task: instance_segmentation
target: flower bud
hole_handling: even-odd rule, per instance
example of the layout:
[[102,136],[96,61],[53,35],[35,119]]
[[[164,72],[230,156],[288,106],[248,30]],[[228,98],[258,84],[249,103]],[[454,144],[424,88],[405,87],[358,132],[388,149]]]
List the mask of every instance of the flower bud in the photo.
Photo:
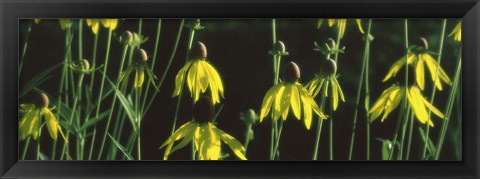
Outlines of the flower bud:
[[126,45],[132,43],[133,39],[133,34],[129,31],[124,31],[121,36],[121,37],[120,41],[124,44]]
[[286,49],[284,43],[282,41],[278,41],[274,43],[272,48],[272,52],[276,54],[278,53],[279,54],[284,53]]
[[134,59],[135,63],[139,64],[147,62],[148,58],[148,54],[147,53],[144,49],[141,48],[139,49],[135,52]]
[[283,70],[283,80],[287,82],[293,83],[298,81],[301,77],[300,70],[297,64],[291,61],[286,64]]
[[193,44],[190,51],[190,60],[201,60],[206,58],[207,56],[207,51],[206,47],[202,42],[198,41],[198,42]]
[[88,61],[89,60],[84,59],[81,61],[81,65],[82,71],[88,71],[90,69],[90,65]]
[[335,75],[337,70],[337,66],[335,61],[331,59],[327,59],[322,62],[321,69],[321,74],[326,75]]
[[43,92],[39,92],[38,95],[36,95],[33,101],[34,104],[38,107],[48,107],[49,103],[49,99],[47,95]]
[[417,40],[419,40],[419,46],[420,44],[427,50],[428,50],[428,46],[429,48],[428,43],[428,41],[423,37],[421,37]]
[[215,113],[214,105],[212,99],[209,97],[205,96],[201,96],[198,101],[194,104],[193,115],[194,119],[199,122],[204,123],[209,122],[214,117]]

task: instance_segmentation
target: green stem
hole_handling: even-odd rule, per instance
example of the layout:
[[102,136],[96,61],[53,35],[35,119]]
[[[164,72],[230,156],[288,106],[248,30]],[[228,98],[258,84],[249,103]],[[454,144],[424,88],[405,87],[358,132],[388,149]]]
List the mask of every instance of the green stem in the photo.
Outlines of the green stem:
[[[97,160],[100,160],[103,151],[110,125],[112,116],[113,116],[114,109],[117,97],[114,93],[112,103],[110,104],[111,108],[110,107],[109,115],[107,119],[107,123],[105,127],[105,131],[103,136],[102,141],[100,145],[100,151],[99,149]],[[124,45],[122,53],[122,59],[121,61],[119,71],[118,69],[117,80],[116,85],[114,90],[118,90],[120,82],[120,77],[125,63],[126,53],[127,53],[128,45]],[[101,74],[105,77],[106,74],[105,73]],[[99,107],[98,105],[97,112],[98,114],[99,108]],[[106,66],[108,61],[109,60],[106,60]],[[99,114],[95,115],[98,116],[98,115]],[[111,29],[110,32],[111,34]]]
[[18,74],[20,76],[23,66],[24,60],[26,53],[28,45],[28,41],[32,27],[33,23],[31,21],[28,26],[24,41],[23,45],[22,52],[20,59]]
[[[397,141],[398,134],[401,124],[402,120],[404,115],[408,115],[409,112],[410,111],[405,109],[407,108],[401,107],[399,113],[399,115],[395,129],[395,130],[392,142],[392,147],[389,155],[388,160],[392,160],[393,154],[395,150],[395,148]],[[403,97],[401,104],[401,106],[405,106],[406,104],[404,103],[408,103],[406,99],[404,98]],[[405,114],[406,113],[408,114]]]
[[[405,61],[405,83],[404,85],[406,89],[405,88],[405,93],[403,97],[405,102],[402,108],[407,109],[407,110],[407,114],[409,110],[407,108],[409,107],[407,97],[409,88],[408,85],[408,60],[408,19],[405,19],[404,22],[404,32],[405,48],[405,52],[406,56]],[[408,119],[408,115],[402,115],[402,118],[397,119],[400,121],[403,120],[404,122],[404,124],[402,130],[402,134],[401,143],[398,155],[400,157],[396,157],[400,159],[402,158],[403,151],[403,147],[404,143],[403,143],[405,132],[406,125],[408,122],[407,117]]]
[[442,124],[442,126],[440,135],[439,140],[437,144],[437,149],[435,157],[435,160],[438,160],[442,149],[445,138],[446,133],[447,131],[451,113],[455,99],[457,89],[458,89],[461,82],[460,80],[461,72],[461,52],[460,50],[458,57],[458,61],[457,68],[455,74],[454,80],[451,91],[450,92],[447,105],[445,111],[445,118]]
[[135,101],[136,111],[137,133],[137,156],[138,160],[141,160],[141,120],[140,111],[139,102],[140,94],[139,94],[141,89],[137,88],[135,90]]
[[36,160],[40,160],[40,136],[36,141]]
[[31,138],[30,136],[29,136],[24,144],[24,146],[23,151],[21,156],[21,160],[25,160],[26,153],[27,153]]
[[[92,61],[92,66],[96,66],[97,53],[98,43],[99,36],[99,32],[98,31],[96,35],[95,33],[93,48]],[[95,80],[95,74],[96,70],[91,73],[90,82],[90,88],[93,88],[94,78]],[[90,159],[91,157],[91,153],[90,151],[89,158]]]
[[[98,99],[96,107],[95,118],[98,118],[101,106],[102,97],[103,93],[103,90],[105,82],[108,67],[108,63],[110,48],[112,35],[112,31],[113,30],[109,29],[107,41],[106,54],[104,63],[104,67],[102,71],[102,78],[99,92],[98,97]],[[92,138],[91,147],[93,147],[95,143],[96,137],[96,131],[97,129],[95,124],[94,129],[94,130]],[[105,131],[105,136],[108,132],[109,131]],[[99,156],[101,156],[101,152],[99,152]]]
[[[312,159],[313,160],[317,160],[318,158],[318,149],[320,144],[321,132],[322,132],[323,118],[322,120],[319,116],[318,119],[318,123],[316,137],[313,154]],[[326,99],[324,95],[323,96],[324,92],[323,90],[320,94],[321,98],[320,109],[320,111],[323,111],[325,104]],[[326,90],[325,88],[324,90]]]
[[[161,31],[162,20],[160,18],[158,21],[156,37],[154,50],[152,58],[152,63],[150,69],[152,71],[154,71],[155,64],[157,59],[157,55],[159,44],[160,37]],[[144,94],[145,94],[143,100],[142,105],[142,109],[145,109],[145,107],[147,100],[148,92],[150,88],[150,83],[147,83]],[[143,111],[141,112],[142,116],[143,116],[145,112]]]
[[[364,72],[365,78],[365,105],[366,133],[366,160],[370,160],[370,120],[369,122],[370,116],[369,112],[370,110],[370,89],[369,76],[370,56],[370,41],[368,44],[368,48],[366,52],[366,59],[365,74]],[[370,40],[370,35],[371,29],[372,19],[369,19],[369,21],[367,31],[368,36],[366,38]]]
[[[443,19],[442,22],[442,27],[440,39],[440,43],[437,60],[437,65],[436,69],[435,76],[432,86],[432,90],[430,98],[430,102],[432,105],[435,98],[436,88],[435,84],[438,79],[438,75],[442,58],[443,47],[444,39],[446,28],[447,19]],[[424,142],[424,146],[422,152],[422,159],[425,159],[427,146],[428,145],[430,126],[428,125],[426,125],[426,133],[425,131],[426,138]],[[429,120],[431,116],[431,112],[429,109],[428,114],[428,118]]]
[[280,120],[280,125],[278,129],[278,131],[276,135],[275,147],[274,148],[273,155],[271,159],[272,160],[273,160],[278,157],[280,156],[278,156],[279,152],[278,154],[279,151],[278,150],[281,136],[283,127],[283,122],[284,124],[283,120]]
[[[180,103],[182,98],[182,93],[180,93],[180,94],[177,98],[176,108],[175,111],[174,120],[172,125],[171,134],[173,134],[176,128],[177,118],[178,120],[178,115],[180,107]],[[192,47],[193,39],[194,39],[195,29],[193,28],[191,28],[189,32],[190,32],[189,37],[187,52],[187,53],[186,57],[185,62],[188,60],[191,47]],[[182,23],[183,25],[183,20]]]
[[[75,113],[77,110],[79,95],[74,95],[73,107],[72,108],[70,118],[68,122],[67,130],[66,139],[69,140],[70,133],[73,129],[72,130],[73,120],[74,116],[75,118]],[[83,83],[84,74],[82,73],[80,76],[77,87],[79,92],[81,90]],[[69,153],[68,148],[68,143],[64,143],[62,151],[62,155],[61,159],[63,159],[63,155],[65,152]],[[77,150],[77,152],[77,159],[79,159],[80,161],[79,154]]]
[[414,115],[413,111],[410,115],[409,120],[409,131],[407,147],[405,158],[407,160],[409,160],[410,155],[410,151],[412,139],[413,129]]

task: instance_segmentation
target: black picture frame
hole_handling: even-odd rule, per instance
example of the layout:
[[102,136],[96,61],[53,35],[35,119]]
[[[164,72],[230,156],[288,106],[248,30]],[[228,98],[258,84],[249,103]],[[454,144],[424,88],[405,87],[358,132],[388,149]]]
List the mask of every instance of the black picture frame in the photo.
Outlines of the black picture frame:
[[[23,0],[0,0],[0,44],[0,55],[0,177],[7,178],[62,178],[73,177],[77,178],[106,177],[178,177],[182,178],[199,177],[250,177],[254,178],[275,177],[320,177],[329,178],[333,177],[356,178],[388,177],[405,178],[480,178],[479,104],[480,100],[479,77],[479,51],[480,33],[479,29],[480,5],[477,0],[394,0],[389,1],[373,0],[357,0],[318,1],[308,0],[297,1],[277,0],[205,0],[197,1],[191,0],[131,1],[59,0],[43,0],[39,1]],[[18,113],[18,80],[17,73],[19,18],[34,18],[86,18],[90,17],[143,18],[193,17],[198,18],[250,18],[254,17],[271,18],[356,17],[392,18],[462,18],[463,48],[462,88],[463,100],[463,157],[463,161],[390,161],[386,162],[350,161],[315,161],[310,162],[280,161],[128,161],[18,161],[17,117]]]

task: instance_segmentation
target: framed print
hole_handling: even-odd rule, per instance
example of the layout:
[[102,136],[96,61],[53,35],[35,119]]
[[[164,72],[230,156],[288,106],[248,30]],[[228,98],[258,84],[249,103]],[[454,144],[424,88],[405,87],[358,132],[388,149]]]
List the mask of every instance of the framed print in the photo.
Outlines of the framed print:
[[1,176],[6,178],[53,177],[222,177],[344,177],[348,178],[395,177],[480,178],[478,154],[478,78],[479,6],[477,1],[335,1],[221,1],[97,1],[1,1],[1,78],[0,82]]

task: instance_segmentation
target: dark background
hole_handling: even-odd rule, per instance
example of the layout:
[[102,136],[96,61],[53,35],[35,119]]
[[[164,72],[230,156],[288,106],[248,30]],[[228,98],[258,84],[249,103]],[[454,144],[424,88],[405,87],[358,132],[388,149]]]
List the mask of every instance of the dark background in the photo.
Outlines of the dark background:
[[[271,19],[201,19],[205,30],[197,31],[194,41],[203,41],[208,48],[208,58],[221,75],[225,89],[224,107],[217,120],[217,126],[244,143],[245,124],[239,119],[239,113],[252,108],[258,111],[265,93],[272,85],[272,57],[267,54],[272,45]],[[334,115],[334,160],[347,160],[356,94],[363,55],[364,43],[353,19],[348,22],[345,34],[340,46],[346,46],[346,53],[340,54],[338,65],[339,80],[347,101],[340,104]],[[174,88],[175,75],[184,63],[188,38],[188,29],[184,28],[178,50],[160,93],[142,123],[142,158],[148,160],[160,160],[164,150],[157,150],[170,133],[176,102],[176,98],[170,98]],[[312,50],[314,41],[323,44],[328,37],[336,38],[336,28],[327,28],[326,23],[320,30],[316,30],[316,19],[277,19],[277,39],[284,42],[290,55],[282,59],[282,63],[292,60],[298,64],[302,72],[302,83],[306,84],[318,72],[324,56]],[[391,85],[392,81],[382,83],[381,81],[393,62],[404,55],[403,19],[374,19],[371,32],[375,39],[371,44],[370,63],[371,106],[382,91]],[[25,59],[23,73],[20,77],[20,88],[34,76],[51,66],[63,61],[63,45],[65,32],[61,30],[57,20],[44,20],[38,25],[33,26],[29,39],[29,45]],[[310,131],[306,130],[303,122],[289,117],[284,126],[280,148],[282,160],[311,160],[316,129],[316,119],[312,124]],[[442,19],[410,19],[409,24],[409,43],[414,43],[418,37],[424,37],[429,40],[431,50],[438,51],[438,46]],[[164,19],[162,25],[162,31],[156,66],[154,73],[160,77],[164,70],[174,44],[179,23],[179,19]],[[270,121],[266,120],[254,127],[255,138],[250,144],[248,150],[248,158],[252,160],[268,160],[270,136]],[[376,120],[371,126],[371,159],[381,160],[381,143],[374,138],[392,138],[398,112],[395,110],[384,123]],[[361,102],[355,141],[353,159],[358,160],[365,160],[365,124],[363,102]],[[442,66],[453,81],[453,76],[459,44],[446,36],[443,54]],[[144,19],[142,33],[151,39],[141,46],[152,55],[154,48],[157,19]],[[116,76],[121,54],[121,45],[112,39],[109,69],[109,76]],[[93,42],[93,35],[84,22],[83,47],[84,57],[91,61]],[[55,71],[55,76],[38,87],[55,97],[59,82],[61,69]],[[328,119],[323,127],[319,157],[320,161],[328,158]],[[419,123],[415,121],[411,159],[419,159],[420,149],[423,145],[416,129]],[[454,149],[449,130],[441,160],[455,160]],[[125,30],[136,31],[138,22],[135,18],[121,21],[115,31],[118,35]],[[190,120],[191,113],[186,106],[192,103],[185,94],[177,126]],[[103,62],[106,43],[107,31],[101,26],[97,62]],[[450,87],[445,87],[443,91],[436,94],[435,106],[444,112]],[[433,121],[437,126],[431,129],[431,138],[436,143],[441,123],[439,118],[433,117]],[[170,159],[189,159],[190,152],[188,147],[173,154]],[[32,20],[20,20],[20,42],[23,42],[26,27]],[[430,96],[431,86],[430,74],[426,74],[426,96]],[[78,42],[75,37],[72,48],[73,57],[77,57]],[[457,20],[449,20],[447,24],[447,34],[452,30]],[[453,120],[449,129],[454,129],[459,124]],[[49,151],[49,145],[42,145],[42,151]],[[451,119],[456,119],[458,110],[455,109]],[[98,125],[100,132],[105,121]],[[130,133],[126,130],[124,140]],[[366,31],[366,20],[362,21]],[[45,142],[49,142],[49,138],[43,137]],[[230,153],[226,146],[223,151]],[[46,129],[42,135],[47,136]],[[105,102],[105,110],[109,105]],[[96,136],[102,136],[101,132]],[[73,29],[79,28],[74,25]],[[128,121],[125,126],[129,127]]]

